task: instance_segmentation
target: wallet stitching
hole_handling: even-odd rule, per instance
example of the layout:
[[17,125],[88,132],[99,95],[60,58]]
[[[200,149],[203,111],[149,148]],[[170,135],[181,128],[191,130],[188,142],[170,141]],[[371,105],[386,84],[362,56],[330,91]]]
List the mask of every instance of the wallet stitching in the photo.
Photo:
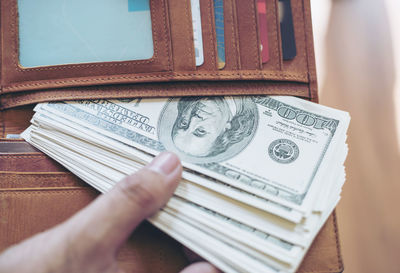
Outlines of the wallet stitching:
[[[311,69],[308,53],[309,49],[310,51],[308,40],[310,39],[308,38],[310,34],[306,27],[306,17],[305,19],[306,10],[304,4],[304,0],[302,2],[303,18],[304,25],[303,23],[304,31],[305,36],[304,34],[305,52],[305,60],[307,64],[307,69],[311,74],[312,67]],[[309,83],[309,87],[308,89],[309,97],[312,98],[312,90],[310,89],[314,88],[311,86],[310,73],[308,77]]]
[[[163,13],[163,21],[164,29],[163,33],[164,39],[164,47],[166,48],[167,52],[167,60],[168,64],[167,66],[168,70],[171,70],[171,58],[170,51],[168,47],[168,41],[167,43],[168,37],[167,33],[168,31],[167,27],[166,10],[166,1],[164,1],[164,5],[162,5],[163,9],[162,15]],[[154,17],[151,18],[154,18],[155,16],[153,13],[154,7],[154,5],[151,13],[152,11],[152,16],[154,15]],[[156,1],[150,1],[151,4],[155,5],[154,2]],[[154,35],[154,31],[152,36],[157,36],[155,35]],[[156,28],[153,25],[154,29]]]
[[48,174],[44,173],[37,174],[34,172],[0,172],[0,176],[3,177],[8,177],[27,176],[41,178],[48,178],[67,177],[72,177],[76,178],[72,173],[58,172],[60,173],[50,172]]
[[43,158],[47,158],[47,156],[42,154],[34,155],[30,155],[14,154],[10,154],[6,155],[0,155],[0,159],[7,158],[13,159],[25,157],[23,158],[37,158],[41,157]]
[[0,194],[4,194],[23,195],[43,195],[50,192],[62,194],[60,195],[67,195],[76,194],[77,192],[88,191],[93,191],[93,189],[89,187],[64,187],[62,188],[36,188],[28,189],[30,188],[22,189],[14,189],[16,190],[10,189],[5,189],[7,190],[0,189]]
[[[9,91],[18,90],[25,87],[39,87],[48,84],[62,84],[85,83],[93,83],[91,82],[108,83],[117,80],[150,79],[172,79],[177,79],[181,78],[184,79],[188,77],[202,77],[212,76],[219,77],[222,75],[217,72],[212,73],[179,73],[167,74],[145,75],[112,76],[102,77],[97,78],[93,79],[80,79],[58,80],[51,80],[35,83],[13,84],[9,86],[4,88],[5,91]],[[271,77],[275,76],[280,80],[288,80],[306,82],[308,78],[307,76],[299,76],[300,73],[288,74],[290,73],[272,72],[261,71],[253,72],[245,72],[239,71],[237,72],[230,72],[223,75],[229,79],[229,77],[246,76]]]
[[[0,116],[1,132],[1,136],[4,137],[5,137],[6,129],[5,123],[4,114],[3,112],[0,112]],[[0,105],[1,107],[1,102]],[[1,93],[1,89],[0,91]]]
[[232,17],[234,17],[234,23],[235,25],[231,27],[234,28],[234,32],[236,49],[236,55],[237,69],[241,69],[240,47],[239,39],[238,26],[237,9],[236,0],[232,0]]
[[[302,54],[303,60],[305,60],[307,65],[305,66],[308,68],[309,68],[308,63],[307,52],[308,47],[307,46],[307,39],[308,35],[305,33],[307,33],[306,26],[305,9],[304,5],[304,1],[301,1],[302,8],[303,12],[303,17],[302,15],[303,21],[304,34],[302,38],[303,40],[304,45],[304,49],[305,49]],[[296,40],[296,37],[295,38]]]
[[[311,20],[307,20],[308,17],[311,17],[311,11],[310,2],[306,8],[304,0],[302,1],[303,7],[303,15],[305,39],[306,52],[307,72],[308,76],[309,96],[313,101],[318,101],[318,91],[316,70],[315,57],[313,54],[314,51],[313,38]],[[312,51],[312,54],[308,53]]]
[[[191,37],[193,34],[193,28],[191,32],[191,30],[190,27],[189,27],[192,22],[190,18],[189,17],[189,12],[188,8],[189,2],[188,0],[185,5],[185,12],[186,22],[186,27],[187,37]],[[195,60],[194,54],[193,50],[189,47],[186,47],[186,51],[190,57],[190,62],[194,62],[192,61]]]
[[[35,93],[35,99],[23,97],[10,97],[3,105],[4,108],[8,108],[26,104],[29,103],[36,103],[47,99],[68,100],[77,99],[77,97],[71,94],[67,96],[60,96],[60,94],[50,95],[43,93]],[[135,96],[154,97],[156,96],[165,97],[165,90],[168,91],[168,88],[162,90],[158,89],[158,90],[151,89],[147,90],[134,91]],[[302,89],[284,88],[279,87],[279,90],[288,94],[294,95],[297,94],[301,96],[304,96]],[[215,95],[215,89],[205,87],[201,89],[201,93],[207,95]],[[265,88],[257,87],[253,87],[254,93],[252,94],[265,94]],[[124,93],[126,97],[126,93],[132,93],[132,91],[128,91],[124,90],[126,91],[114,92],[113,95],[107,96],[110,98],[115,98],[121,95],[119,93]],[[230,91],[230,94],[235,95],[243,95],[242,91]],[[191,91],[199,91],[191,87],[185,87],[185,90],[182,92]],[[81,98],[89,99],[97,97],[91,95],[86,97],[82,96],[78,97]],[[184,95],[180,92],[176,91],[169,95],[173,95],[172,96],[177,94]],[[272,87],[278,85],[274,84],[268,84]]]
[[252,21],[256,23],[252,24],[253,31],[252,32],[252,38],[253,42],[255,39],[256,43],[256,45],[257,46],[253,47],[253,53],[254,63],[257,64],[257,68],[260,69],[260,62],[259,53],[260,53],[259,46],[259,42],[257,33],[257,21],[255,15],[255,2],[252,0],[251,2],[250,0],[251,6],[251,13]]
[[[126,61],[118,63],[113,62],[89,64],[73,64],[66,66],[59,66],[27,68],[20,68],[18,61],[18,44],[19,42],[17,36],[18,36],[17,29],[18,20],[17,16],[17,1],[13,6],[12,11],[12,15],[14,19],[10,24],[12,36],[14,41],[13,46],[14,44],[13,56],[12,56],[14,65],[16,70],[22,72],[38,71],[59,70],[63,70],[79,68],[104,67],[123,66],[130,66],[138,64],[146,64],[153,63],[158,57],[158,41],[157,36],[155,32],[156,26],[156,20],[153,20],[156,18],[154,1],[150,1],[151,6],[150,13],[151,11],[152,25],[152,34],[154,46],[154,53],[153,57],[147,60],[136,60]],[[170,53],[168,49],[167,38],[166,16],[165,15],[166,11],[164,6],[161,5],[163,17],[164,35],[164,44],[168,58],[168,70],[172,69],[171,68],[170,59]]]
[[212,45],[213,47],[211,51],[211,63],[213,68],[216,69],[217,69],[216,58],[215,51],[217,47],[216,42],[216,37],[214,37],[214,33],[213,22],[215,27],[215,19],[212,8],[211,3],[212,3],[211,0],[208,0],[208,4],[207,6],[210,19],[209,21],[208,19],[208,27],[207,25],[210,35],[209,33],[211,42],[212,40]]
[[337,225],[337,221],[336,212],[333,212],[333,216],[334,228],[336,243],[337,254],[338,264],[340,268],[343,268],[343,262],[342,260],[340,246],[339,237]]
[[[234,28],[236,22],[233,15],[233,5],[232,1],[230,6],[231,18],[232,23],[231,26],[231,32],[232,32],[230,44],[231,44],[233,48],[233,52],[237,52],[236,43],[237,36],[236,38],[235,26]],[[237,69],[238,67],[238,62],[237,57],[235,58],[234,67],[232,68]]]
[[300,271],[297,273],[337,273],[342,271],[337,271],[342,269],[338,268],[329,268],[331,269],[324,270],[322,271],[317,269],[308,271]]
[[276,46],[273,46],[274,56],[278,58],[278,65],[280,70],[282,70],[282,57],[280,53],[279,47],[281,47],[279,40],[280,41],[279,33],[280,29],[278,24],[280,24],[277,14],[279,12],[277,3],[275,2],[277,1],[273,1],[274,8],[273,17],[275,24],[273,24],[273,30],[276,34],[276,38],[277,42],[276,41]]
[[[137,90],[133,91],[137,94],[148,95],[162,95],[166,96],[164,91],[169,89],[167,86],[166,88],[162,90],[157,88],[157,90],[152,89],[144,90]],[[285,91],[292,94],[301,93],[303,93],[302,90],[290,88],[280,88],[280,91]],[[202,87],[201,90],[202,93],[212,94],[215,92],[215,88],[209,87]],[[44,93],[39,95],[41,96],[39,97],[57,98],[61,96],[59,94],[55,95],[48,95]],[[26,99],[24,97],[13,100],[17,102],[30,101],[30,99]],[[252,87],[253,90],[259,91],[263,91],[266,89],[262,87]],[[198,90],[190,86],[186,86],[184,91],[189,90],[187,91]],[[242,91],[231,91],[234,93],[243,95]],[[125,90],[127,91],[122,91],[123,94],[123,92],[127,93],[132,91]],[[272,84],[270,86],[278,86],[280,85]],[[74,98],[69,96],[68,96],[64,96],[72,99]]]

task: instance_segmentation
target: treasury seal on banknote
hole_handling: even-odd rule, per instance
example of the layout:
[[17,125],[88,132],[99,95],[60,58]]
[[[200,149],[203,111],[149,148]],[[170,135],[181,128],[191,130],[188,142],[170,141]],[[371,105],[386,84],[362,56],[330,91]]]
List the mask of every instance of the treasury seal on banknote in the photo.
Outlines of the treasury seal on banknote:
[[299,154],[299,149],[296,143],[288,139],[277,139],[272,142],[269,146],[268,151],[270,158],[279,163],[291,163],[297,159]]
[[258,121],[258,112],[256,104],[250,98],[240,97],[185,97],[170,99],[163,108],[158,123],[158,137],[160,142],[164,145],[166,149],[175,152],[185,161],[199,164],[224,161],[236,155],[246,147],[251,141],[257,129]]

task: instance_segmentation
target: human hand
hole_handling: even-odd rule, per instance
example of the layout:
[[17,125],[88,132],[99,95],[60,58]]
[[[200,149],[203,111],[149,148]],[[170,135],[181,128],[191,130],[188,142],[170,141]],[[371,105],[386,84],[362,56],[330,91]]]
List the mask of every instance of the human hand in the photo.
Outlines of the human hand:
[[[58,272],[62,273],[79,272],[123,272],[118,266],[116,257],[120,248],[140,222],[153,214],[165,205],[175,190],[181,177],[182,167],[177,156],[168,152],[164,152],[156,158],[148,165],[136,173],[127,177],[120,182],[108,193],[102,195],[85,208],[63,223],[51,229],[36,235],[8,249],[0,255],[0,273],[5,272]],[[181,272],[183,273],[215,273],[219,271],[209,263],[201,262],[190,265]]]

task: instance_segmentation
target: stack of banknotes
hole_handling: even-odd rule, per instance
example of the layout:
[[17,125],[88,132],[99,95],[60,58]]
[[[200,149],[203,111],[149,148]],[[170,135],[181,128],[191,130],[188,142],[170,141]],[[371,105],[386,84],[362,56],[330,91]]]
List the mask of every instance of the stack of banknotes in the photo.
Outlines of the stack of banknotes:
[[100,191],[107,192],[125,176],[137,171],[159,153],[165,150],[172,151],[179,155],[184,167],[182,180],[173,196],[164,208],[147,220],[225,272],[295,272],[315,237],[338,202],[345,179],[344,162],[347,154],[346,135],[350,119],[348,113],[292,97],[249,96],[245,97],[197,97],[105,100],[101,99],[37,104],[31,126],[22,134],[26,140],[59,162],[82,179]]

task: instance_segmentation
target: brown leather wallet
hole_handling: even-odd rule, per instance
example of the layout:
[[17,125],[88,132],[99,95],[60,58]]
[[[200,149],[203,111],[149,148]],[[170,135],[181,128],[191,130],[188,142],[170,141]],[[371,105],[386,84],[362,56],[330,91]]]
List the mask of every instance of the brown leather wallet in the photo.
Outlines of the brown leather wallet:
[[216,37],[213,9],[213,0],[200,0],[204,54],[204,63],[200,66],[196,66],[193,42],[193,30],[191,17],[190,0],[150,0],[154,54],[152,58],[145,60],[54,65],[24,68],[19,62],[19,39],[18,0],[2,0],[0,4],[1,18],[1,83],[0,104],[3,109],[45,101],[98,98],[143,97],[210,95],[276,94],[297,96],[317,101],[317,90],[310,8],[309,0],[296,0],[291,2],[297,55],[293,59],[284,61],[282,57],[280,25],[278,13],[278,0],[266,0],[267,7],[268,33],[270,60],[264,64],[261,60],[257,15],[255,1],[231,0],[224,0],[225,65],[224,69],[218,69]]
[[[19,35],[18,0],[0,0],[1,55],[0,104],[0,137],[20,133],[28,126],[34,103],[50,101],[101,98],[186,96],[195,95],[292,95],[317,102],[318,98],[309,0],[291,0],[297,56],[290,60],[283,60],[282,55],[278,0],[266,0],[270,60],[266,63],[261,62],[259,30],[255,0],[224,0],[224,30],[226,63],[224,69],[218,69],[213,0],[200,0],[204,54],[204,64],[196,67],[193,40],[193,30],[189,0],[150,0],[150,7],[154,53],[153,57],[147,60],[73,64],[25,68],[19,63]],[[11,140],[3,139],[0,144],[0,251],[37,232],[42,231],[62,221],[94,199],[99,194],[56,163],[21,140]],[[119,255],[122,267],[134,272],[176,272],[187,264],[179,244],[147,223],[144,223],[132,236]],[[333,213],[315,240],[298,272],[341,272],[343,268],[340,252],[335,213]]]

